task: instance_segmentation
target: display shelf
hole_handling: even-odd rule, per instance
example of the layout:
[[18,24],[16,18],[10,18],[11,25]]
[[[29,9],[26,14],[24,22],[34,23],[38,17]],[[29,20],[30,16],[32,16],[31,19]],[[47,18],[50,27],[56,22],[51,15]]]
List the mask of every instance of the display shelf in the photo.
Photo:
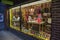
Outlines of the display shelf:
[[39,22],[35,22],[31,21],[33,22],[29,21],[26,23],[35,24],[42,24],[46,22],[41,21],[43,22],[37,23]]

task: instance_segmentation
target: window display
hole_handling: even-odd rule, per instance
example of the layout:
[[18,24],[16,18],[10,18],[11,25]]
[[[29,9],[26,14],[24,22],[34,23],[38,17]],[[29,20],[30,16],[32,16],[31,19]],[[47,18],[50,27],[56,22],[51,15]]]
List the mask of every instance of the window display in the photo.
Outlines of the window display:
[[25,34],[33,35],[35,37],[40,38],[44,40],[50,40],[51,32],[51,12],[50,14],[51,1],[47,2],[39,3],[37,1],[37,4],[30,3],[32,4],[28,5],[30,4],[22,5],[21,7],[22,15],[23,23],[24,23],[22,28],[22,32],[27,33]]
[[51,0],[50,1],[48,0],[44,1],[38,1],[26,4],[22,5],[21,4],[21,9],[20,6],[15,7],[10,9],[9,12],[10,16],[9,14],[10,18],[10,27],[14,29],[22,32],[37,38],[40,40],[40,39],[43,40],[50,40],[51,34],[51,19],[52,21],[51,16],[50,10],[51,6]]
[[10,27],[11,27],[17,30],[20,30],[20,8],[16,7],[18,8],[14,8],[10,9]]

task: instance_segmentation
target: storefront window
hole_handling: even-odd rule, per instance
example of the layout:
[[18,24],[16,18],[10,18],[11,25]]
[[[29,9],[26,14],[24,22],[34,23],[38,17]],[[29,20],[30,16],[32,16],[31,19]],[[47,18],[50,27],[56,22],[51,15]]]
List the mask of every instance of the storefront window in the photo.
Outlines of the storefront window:
[[32,5],[26,4],[30,6],[26,6],[25,4],[25,7],[21,7],[22,14],[23,22],[22,32],[26,33],[27,34],[32,35],[38,38],[41,38],[45,40],[50,40],[51,32],[51,15],[50,10],[51,6],[51,2],[43,2],[45,3],[41,3]]
[[10,27],[11,27],[17,30],[20,30],[20,8],[13,8],[11,9],[10,10]]

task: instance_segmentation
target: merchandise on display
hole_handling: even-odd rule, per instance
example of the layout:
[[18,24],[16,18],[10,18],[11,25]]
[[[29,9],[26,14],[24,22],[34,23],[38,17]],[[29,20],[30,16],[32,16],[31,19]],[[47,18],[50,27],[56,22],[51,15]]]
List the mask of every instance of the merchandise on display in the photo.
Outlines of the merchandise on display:
[[[28,20],[27,21],[28,27],[27,25],[28,29],[29,30],[31,31],[28,33],[33,34],[35,34],[32,36],[38,37],[42,38],[41,37],[44,39],[49,39],[51,37],[49,36],[51,31],[50,29],[52,29],[50,27],[52,26],[48,26],[46,25],[51,24],[51,18],[50,7],[47,5],[51,5],[48,3],[49,4],[45,3],[44,3],[37,6],[35,5],[34,4],[32,9],[32,5],[30,6],[26,6],[26,8],[21,8],[22,10],[27,9],[25,10],[30,9],[28,10],[29,14],[28,12],[29,15],[27,17]],[[26,15],[25,11],[21,11],[24,12],[24,13],[21,14],[24,14],[25,12]],[[43,8],[42,6],[43,4]],[[22,16],[23,16],[24,15],[22,15]],[[30,24],[31,24],[31,25],[30,26]],[[49,35],[48,36],[48,34],[49,34]]]
[[20,31],[20,14],[19,16],[20,12],[20,9],[18,8],[14,8],[16,7],[12,8],[8,11],[10,11],[10,27],[12,28]]
[[[51,32],[51,19],[52,21],[51,17],[50,8],[51,2],[38,3],[37,1],[37,4],[31,4],[33,5],[29,4],[26,4],[22,5],[21,4],[21,8],[20,7],[20,6],[12,8],[10,10],[10,27],[16,30],[17,29],[18,31],[22,30],[20,31],[26,34],[30,35],[39,39],[47,40],[45,39],[50,40]],[[21,10],[21,14],[20,11],[20,10]],[[32,3],[34,3],[33,1]],[[22,22],[22,23],[21,24],[21,22]]]

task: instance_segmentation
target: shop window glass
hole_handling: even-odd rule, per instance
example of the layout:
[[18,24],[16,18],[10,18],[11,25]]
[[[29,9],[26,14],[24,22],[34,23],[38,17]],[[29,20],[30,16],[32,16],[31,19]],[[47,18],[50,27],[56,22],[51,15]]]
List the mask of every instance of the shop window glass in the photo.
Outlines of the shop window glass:
[[20,30],[20,8],[15,8],[13,9],[14,8],[10,9],[10,27],[17,30]]
[[27,34],[32,35],[38,38],[41,38],[45,40],[50,40],[51,32],[51,13],[50,12],[51,2],[47,2],[39,4],[23,7],[21,9],[22,13],[22,17],[24,21],[22,22],[24,23],[22,28],[22,32],[26,33]]

